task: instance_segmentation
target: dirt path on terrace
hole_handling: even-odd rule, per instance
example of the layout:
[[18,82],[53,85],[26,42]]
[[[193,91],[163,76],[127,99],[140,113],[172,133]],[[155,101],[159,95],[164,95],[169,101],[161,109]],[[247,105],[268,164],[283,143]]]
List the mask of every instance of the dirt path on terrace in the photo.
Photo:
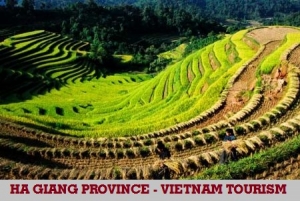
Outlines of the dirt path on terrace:
[[[254,61],[249,64],[230,90],[226,100],[224,108],[214,114],[214,116],[194,126],[180,132],[191,131],[197,129],[202,128],[222,120],[226,120],[226,115],[235,113],[242,109],[246,105],[246,101],[237,101],[236,96],[240,91],[244,91],[251,90],[254,88],[256,82],[255,73],[257,66],[263,61],[264,57],[271,53],[279,47],[286,34],[300,31],[297,29],[286,27],[268,27],[266,28],[256,29],[248,33],[246,36],[252,38],[262,45],[266,46],[264,50]],[[277,93],[276,96],[267,91],[263,93],[264,98],[260,107],[251,115],[245,120],[252,119],[258,117],[276,105],[281,98],[284,92]],[[300,48],[297,48],[297,53],[292,55],[291,59],[295,64],[295,65],[300,63],[299,54],[300,56]]]
[[216,59],[212,52],[210,53],[209,54],[209,58],[210,64],[214,72],[215,71],[220,67],[219,65],[216,61]]
[[188,66],[188,77],[189,83],[191,83],[195,77],[194,73],[192,69],[192,65],[191,62]]
[[269,27],[265,28],[257,29],[251,31],[246,35],[254,39],[259,43],[262,45],[267,43],[271,41],[279,40],[283,40],[286,34],[289,33],[300,32],[300,30],[298,29],[291,28],[287,27]]
[[300,46],[299,46],[294,50],[293,50],[288,59],[289,61],[289,62],[298,67],[300,67]]
[[[273,41],[269,43],[267,43],[265,48],[263,52],[252,62],[248,65],[237,81],[233,84],[233,86],[230,90],[226,100],[224,108],[222,109],[218,112],[211,118],[195,126],[188,129],[188,131],[193,131],[193,130],[201,128],[226,119],[227,118],[225,116],[229,113],[235,113],[239,111],[244,107],[246,103],[242,102],[238,102],[235,97],[236,97],[239,92],[245,90],[253,90],[256,81],[255,72],[257,67],[262,61],[265,57],[275,50],[280,43],[282,41]],[[268,104],[268,108],[279,100],[276,99],[272,99],[274,100],[266,101]]]

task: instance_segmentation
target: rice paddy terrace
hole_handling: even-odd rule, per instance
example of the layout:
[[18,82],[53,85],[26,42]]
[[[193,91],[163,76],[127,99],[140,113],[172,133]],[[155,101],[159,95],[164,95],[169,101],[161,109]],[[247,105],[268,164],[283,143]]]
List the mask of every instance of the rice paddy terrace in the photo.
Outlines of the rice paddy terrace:
[[[16,35],[5,39],[0,46],[0,178],[7,179],[154,179],[158,170],[158,158],[154,153],[157,141],[164,141],[171,151],[172,157],[166,164],[172,171],[172,178],[189,177],[203,179],[218,178],[241,179],[299,179],[300,143],[299,131],[300,127],[299,81],[300,77],[300,29],[293,27],[261,27],[253,29],[242,30],[232,35],[226,35],[223,39],[195,52],[179,62],[170,66],[156,76],[139,73],[116,74],[103,77],[100,68],[86,58],[86,48],[89,44],[42,30]],[[226,166],[217,165],[224,135],[224,130],[227,126],[234,128],[237,138],[239,160]]]

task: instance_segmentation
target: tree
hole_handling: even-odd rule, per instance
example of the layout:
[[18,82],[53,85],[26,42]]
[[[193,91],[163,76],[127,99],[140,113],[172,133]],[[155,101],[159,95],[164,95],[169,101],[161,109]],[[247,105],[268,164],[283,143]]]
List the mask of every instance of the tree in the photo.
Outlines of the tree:
[[40,7],[41,10],[44,10],[46,7],[46,3],[45,2],[41,2]]
[[75,23],[71,24],[71,28],[70,31],[73,38],[77,38],[79,34],[79,23],[77,22],[73,22]]
[[13,9],[17,3],[17,1],[15,0],[6,0],[6,7],[9,9]]
[[93,0],[86,0],[86,4],[87,4],[89,10],[94,11],[96,11],[98,7],[97,3]]
[[91,52],[89,56],[92,60],[98,61],[99,63],[103,63],[104,59],[109,55],[104,47],[104,43],[99,40],[98,32],[94,33],[94,37],[93,41],[91,45]]
[[21,4],[23,8],[26,12],[29,12],[34,10],[34,0],[22,0],[22,3]]
[[62,35],[67,35],[68,31],[68,26],[66,21],[64,20],[61,25],[62,32],[61,30]]

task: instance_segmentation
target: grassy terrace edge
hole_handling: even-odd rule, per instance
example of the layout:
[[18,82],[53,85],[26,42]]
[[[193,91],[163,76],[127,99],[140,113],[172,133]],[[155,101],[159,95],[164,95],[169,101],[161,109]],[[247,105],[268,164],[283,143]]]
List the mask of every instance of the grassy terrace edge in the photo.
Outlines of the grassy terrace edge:
[[186,179],[208,180],[220,180],[241,179],[245,179],[252,176],[263,172],[269,169],[277,163],[279,163],[289,159],[293,157],[297,157],[300,153],[300,136],[297,136],[289,140],[284,143],[252,155],[248,157],[241,159],[236,162],[231,162],[226,165],[217,165],[206,170],[195,176],[191,177],[187,177]]

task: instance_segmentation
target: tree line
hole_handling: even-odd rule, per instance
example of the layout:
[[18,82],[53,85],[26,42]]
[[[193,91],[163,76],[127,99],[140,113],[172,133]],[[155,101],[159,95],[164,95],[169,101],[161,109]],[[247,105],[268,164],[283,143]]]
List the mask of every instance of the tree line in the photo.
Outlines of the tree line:
[[[148,6],[152,6],[164,5],[170,7],[184,8],[190,10],[195,9],[202,15],[214,16],[222,19],[226,18],[239,19],[251,19],[266,18],[273,17],[279,13],[283,14],[287,14],[299,11],[300,6],[300,2],[295,0],[183,0],[179,1],[175,0],[95,0],[93,1],[99,5],[105,6],[128,5],[132,5],[141,7]],[[38,8],[50,9],[57,8],[62,8],[76,2],[87,3],[90,1],[88,0],[53,0],[49,1],[45,0],[35,0],[35,7]],[[12,0],[5,0],[8,1],[14,1]]]
[[[150,72],[161,71],[171,60],[158,58],[158,54],[176,47],[182,43],[188,44],[184,53],[184,57],[193,51],[217,40],[217,34],[226,32],[232,33],[244,27],[243,22],[228,26],[223,23],[229,18],[242,20],[263,18],[265,24],[282,24],[297,25],[299,17],[296,11],[300,8],[298,1],[286,0],[191,0],[176,1],[170,0],[79,0],[74,3],[70,0],[55,1],[23,0],[19,2],[15,0],[6,0],[6,8],[0,8],[0,28],[18,25],[24,29],[28,26],[32,28],[53,31],[72,38],[89,42],[89,58],[103,66],[109,63],[110,71],[121,70],[146,70]],[[116,54],[133,55],[130,65],[120,67],[118,61],[111,56]]]

